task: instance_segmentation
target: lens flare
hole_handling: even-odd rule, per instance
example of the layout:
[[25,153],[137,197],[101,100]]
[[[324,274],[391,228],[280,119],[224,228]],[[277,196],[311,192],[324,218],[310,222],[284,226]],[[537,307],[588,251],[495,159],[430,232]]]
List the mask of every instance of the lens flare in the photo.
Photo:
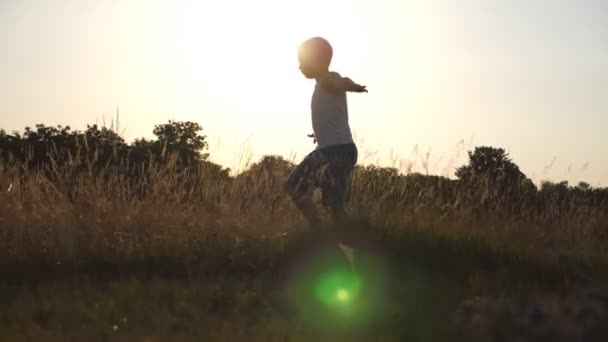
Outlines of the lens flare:
[[361,286],[361,281],[360,276],[349,270],[343,269],[335,269],[320,276],[315,288],[315,292],[319,300],[323,303],[330,306],[342,306],[345,304],[351,303],[359,293]]
[[333,242],[326,242],[311,233],[310,237],[304,235],[298,240],[294,240],[287,256],[293,260],[286,275],[286,298],[305,320],[307,328],[330,333],[353,331],[380,322],[386,313],[388,308],[386,283],[388,275],[388,263],[372,249],[366,250],[357,250],[357,269],[353,268],[340,246]]
[[350,294],[349,294],[348,290],[344,289],[339,289],[336,294],[337,298],[340,302],[348,302],[350,298]]

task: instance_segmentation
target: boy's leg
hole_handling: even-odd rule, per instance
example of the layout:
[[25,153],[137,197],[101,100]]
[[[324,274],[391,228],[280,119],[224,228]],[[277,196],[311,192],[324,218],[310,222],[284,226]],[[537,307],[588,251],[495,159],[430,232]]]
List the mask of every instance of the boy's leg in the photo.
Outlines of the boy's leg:
[[[323,203],[330,211],[333,221],[337,223],[344,223],[347,216],[345,209],[345,201],[351,174],[357,159],[357,151],[355,145],[346,145],[332,149],[330,153],[327,153],[327,160],[321,180],[321,184],[323,199]],[[344,254],[352,270],[355,271],[355,251],[350,245],[350,239],[343,233],[349,233],[338,228],[338,235],[333,235],[338,241],[338,246]]]
[[345,185],[340,178],[333,180],[334,184],[328,186],[326,191],[324,192],[328,194],[323,196],[325,197],[324,203],[329,210],[331,216],[333,220],[338,222],[346,218],[347,215],[345,209]]
[[286,189],[288,193],[301,213],[305,216],[309,223],[314,225],[321,222],[317,209],[312,200],[312,193],[314,189],[314,181],[313,177],[316,169],[315,160],[313,152],[304,158],[304,160],[289,174],[286,184]]
[[344,146],[332,153],[328,158],[325,171],[321,179],[321,186],[323,198],[323,203],[329,210],[334,221],[341,221],[347,217],[345,206],[346,194],[349,186],[351,174],[357,160],[357,151],[355,146]]

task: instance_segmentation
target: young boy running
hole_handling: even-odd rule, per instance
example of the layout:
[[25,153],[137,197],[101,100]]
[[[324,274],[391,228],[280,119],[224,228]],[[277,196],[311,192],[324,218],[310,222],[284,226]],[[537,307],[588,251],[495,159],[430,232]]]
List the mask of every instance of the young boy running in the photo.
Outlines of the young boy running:
[[329,70],[334,51],[328,41],[320,37],[315,37],[302,42],[298,52],[301,73],[308,79],[315,79],[316,83],[311,101],[311,115],[314,134],[310,135],[317,144],[316,149],[307,155],[289,176],[285,187],[298,208],[311,224],[315,225],[321,221],[319,214],[311,198],[313,190],[317,187],[321,188],[323,206],[329,209],[331,215],[334,220],[340,220],[346,216],[344,207],[345,197],[351,173],[357,161],[358,152],[351,135],[348,119],[347,92],[367,92],[366,87],[358,84],[349,79]]

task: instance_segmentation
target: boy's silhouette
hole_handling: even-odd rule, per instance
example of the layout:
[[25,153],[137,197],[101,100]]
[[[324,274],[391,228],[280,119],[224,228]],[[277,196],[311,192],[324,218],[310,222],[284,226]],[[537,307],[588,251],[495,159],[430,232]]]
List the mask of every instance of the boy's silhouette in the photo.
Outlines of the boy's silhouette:
[[315,79],[316,83],[311,101],[311,113],[312,125],[314,133],[308,136],[313,138],[317,146],[315,150],[308,154],[289,176],[285,187],[298,208],[311,224],[315,225],[321,221],[319,214],[312,201],[311,194],[316,187],[320,187],[323,205],[328,208],[333,220],[340,220],[346,216],[344,206],[345,196],[352,171],[357,161],[358,151],[352,138],[348,120],[347,92],[367,92],[366,87],[353,82],[350,78],[344,77],[335,72],[329,71],[329,67],[333,56],[333,50],[328,41],[320,37],[315,37],[302,42],[298,54],[300,69],[304,76],[309,79]]

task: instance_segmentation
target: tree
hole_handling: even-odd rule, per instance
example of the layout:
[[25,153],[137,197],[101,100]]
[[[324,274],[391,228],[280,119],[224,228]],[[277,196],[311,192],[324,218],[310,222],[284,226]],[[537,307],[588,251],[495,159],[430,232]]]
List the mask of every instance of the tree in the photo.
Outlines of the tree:
[[590,190],[591,188],[590,184],[586,182],[582,181],[580,181],[577,187],[582,190]]
[[173,153],[177,153],[179,157],[180,162],[186,165],[192,165],[200,161],[208,159],[209,154],[203,152],[208,146],[205,135],[198,134],[203,128],[197,123],[188,121],[184,122],[177,122],[169,120],[167,124],[156,125],[153,132],[157,139],[154,145],[154,151],[161,160],[166,160]]
[[144,138],[134,139],[134,142],[130,145],[129,150],[129,154],[127,160],[130,164],[137,166],[149,161],[153,158],[154,154],[153,151],[155,142]]
[[117,164],[124,158],[124,154],[128,147],[123,138],[117,133],[106,127],[99,128],[97,125],[87,125],[87,130],[82,133],[78,132],[77,135],[79,141],[83,141],[85,146],[86,157],[101,167],[107,166],[112,163]]
[[247,179],[248,181],[252,179],[258,179],[271,177],[279,177],[277,178],[285,177],[292,171],[295,165],[282,157],[277,155],[266,155],[261,158],[259,162],[254,163],[246,170],[237,176],[238,179]]
[[544,192],[559,191],[566,192],[569,188],[569,182],[564,180],[565,181],[557,182],[559,183],[554,183],[550,181],[542,181],[541,184],[541,191]]
[[459,179],[469,181],[479,177],[483,177],[487,178],[491,181],[496,181],[500,178],[509,181],[514,181],[519,182],[527,178],[522,172],[517,165],[513,163],[504,149],[485,146],[475,148],[474,152],[468,151],[469,163],[457,169],[455,174]]
[[15,132],[12,134],[7,134],[5,130],[0,129],[0,162],[12,160],[21,160],[22,153],[21,146],[21,137],[19,133]]
[[478,217],[496,220],[499,215],[506,215],[518,212],[524,203],[533,203],[537,192],[536,186],[522,173],[517,165],[513,163],[504,149],[486,146],[476,147],[473,152],[468,151],[469,163],[457,169],[456,175],[459,179],[459,191],[464,195],[464,201],[471,205]]

